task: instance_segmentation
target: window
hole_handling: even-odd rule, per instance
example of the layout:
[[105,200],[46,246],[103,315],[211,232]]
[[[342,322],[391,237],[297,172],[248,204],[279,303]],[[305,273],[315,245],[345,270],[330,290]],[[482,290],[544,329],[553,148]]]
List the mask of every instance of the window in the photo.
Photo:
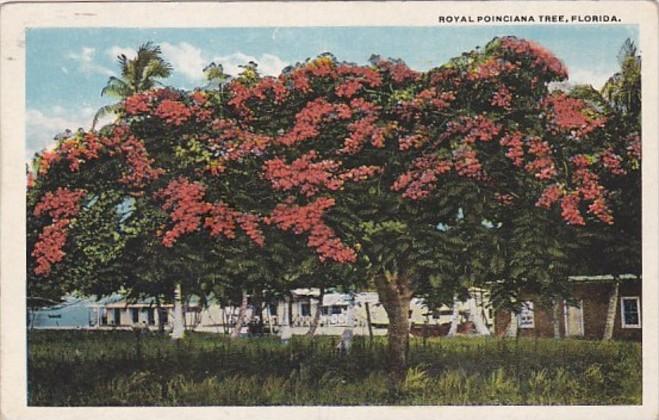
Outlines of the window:
[[621,297],[621,312],[622,328],[640,328],[641,326],[640,301],[639,297]]
[[138,323],[139,319],[139,310],[136,308],[132,308],[130,309],[131,313],[131,317],[132,323]]
[[445,309],[437,310],[437,309],[432,312],[432,318],[435,319],[440,319],[443,317],[452,317],[453,313],[453,309]]
[[165,308],[161,308],[159,312],[159,323],[163,325],[168,323],[168,310]]
[[114,325],[120,325],[121,323],[121,309],[117,308],[115,308],[113,314],[113,321]]
[[300,310],[302,316],[310,316],[311,314],[311,307],[310,303],[301,303]]
[[327,306],[322,306],[321,309],[321,314],[324,315],[340,314],[342,313],[344,309],[348,309],[346,305],[331,305]]
[[534,319],[533,302],[527,301],[523,303],[521,311],[518,316],[519,322],[519,328],[534,328]]
[[155,312],[153,308],[148,308],[147,310],[148,324],[150,325],[154,325],[155,323]]
[[331,308],[331,314],[340,314],[342,313],[344,309],[348,309],[346,305],[332,305]]
[[272,303],[270,304],[269,305],[269,314],[272,316],[277,316],[277,305],[276,303]]

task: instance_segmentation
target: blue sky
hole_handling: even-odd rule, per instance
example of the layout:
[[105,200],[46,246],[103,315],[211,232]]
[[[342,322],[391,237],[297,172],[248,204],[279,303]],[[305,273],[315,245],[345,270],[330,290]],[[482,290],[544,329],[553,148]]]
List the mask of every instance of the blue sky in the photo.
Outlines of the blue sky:
[[514,35],[537,41],[555,53],[568,66],[571,82],[590,83],[598,88],[617,68],[616,52],[627,37],[638,43],[638,30],[636,25],[535,25],[529,26],[381,27],[235,28],[155,29],[99,28],[43,28],[27,30],[26,108],[26,159],[30,159],[34,152],[52,144],[53,136],[67,128],[74,130],[79,127],[88,129],[95,111],[113,100],[99,95],[109,76],[117,72],[116,56],[120,53],[133,54],[138,45],[149,40],[160,45],[166,59],[174,65],[174,75],[165,83],[180,88],[190,88],[201,84],[203,67],[212,61],[223,64],[226,73],[235,74],[240,64],[256,60],[262,73],[277,74],[284,67],[325,52],[332,52],[338,59],[363,64],[373,54],[394,58],[401,58],[412,68],[422,71],[442,64],[452,57],[485,44],[495,36]]

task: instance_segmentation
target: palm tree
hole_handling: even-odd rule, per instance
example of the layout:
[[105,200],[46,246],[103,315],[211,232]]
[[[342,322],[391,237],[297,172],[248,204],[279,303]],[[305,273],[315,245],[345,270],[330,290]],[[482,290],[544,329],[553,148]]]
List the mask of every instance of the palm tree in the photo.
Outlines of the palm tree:
[[[163,59],[160,47],[147,41],[138,48],[136,56],[130,60],[125,54],[121,54],[117,57],[120,67],[120,77],[111,76],[106,85],[101,92],[101,96],[111,96],[119,99],[123,99],[139,92],[148,90],[161,83],[156,79],[166,78],[171,75],[173,68],[170,63]],[[116,113],[119,109],[120,102],[102,107],[95,115],[92,125],[93,131],[99,119],[103,116],[112,113]]]
[[620,71],[613,75],[602,88],[601,92],[613,108],[620,113],[631,123],[640,123],[641,103],[641,59],[634,41],[627,39],[621,48],[618,54],[618,60],[620,67]]

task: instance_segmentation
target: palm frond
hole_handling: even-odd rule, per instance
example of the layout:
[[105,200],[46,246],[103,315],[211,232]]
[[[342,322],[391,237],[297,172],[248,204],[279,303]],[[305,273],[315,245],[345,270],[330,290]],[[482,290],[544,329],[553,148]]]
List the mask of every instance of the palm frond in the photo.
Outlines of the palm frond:
[[131,90],[129,85],[123,80],[113,76],[111,76],[108,81],[106,85],[101,92],[101,96],[108,96],[120,98],[124,98],[131,95],[133,93]]
[[100,119],[107,115],[112,114],[117,114],[120,109],[120,104],[112,104],[101,107],[94,116],[93,123],[92,121],[91,131],[94,131],[97,124]]

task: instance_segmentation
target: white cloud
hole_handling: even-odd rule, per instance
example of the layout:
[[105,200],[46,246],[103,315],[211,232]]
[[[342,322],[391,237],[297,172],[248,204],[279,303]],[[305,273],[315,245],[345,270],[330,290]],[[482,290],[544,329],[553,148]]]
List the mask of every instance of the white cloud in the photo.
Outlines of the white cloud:
[[88,47],[83,47],[79,53],[70,52],[68,56],[71,59],[76,61],[81,72],[89,74],[94,73],[109,76],[113,75],[115,73],[113,71],[99,64],[94,61],[95,53],[95,49]]
[[191,81],[197,81],[203,79],[203,68],[209,63],[202,55],[202,50],[188,43],[184,42],[175,45],[166,42],[161,44],[161,48],[165,59],[171,63],[175,70],[183,75]]
[[582,69],[575,69],[569,72],[569,79],[568,79],[571,84],[588,84],[592,85],[596,89],[600,89],[612,75],[612,72],[608,72],[604,70]]
[[[35,153],[44,149],[51,148],[55,145],[54,137],[68,129],[74,132],[79,128],[90,129],[96,110],[90,106],[84,106],[74,111],[62,107],[58,105],[47,111],[35,109],[28,109],[26,113],[26,160],[30,161]],[[113,116],[110,115],[103,118],[99,121],[98,127],[101,127],[113,120]]]
[[118,56],[123,54],[129,59],[134,58],[137,54],[136,50],[132,48],[128,47],[127,48],[116,46],[114,46],[105,51],[112,60],[116,60]]
[[277,56],[270,54],[263,54],[260,59],[255,61],[259,64],[259,68],[262,74],[271,75],[279,75],[283,69],[289,65],[289,63],[284,61]]
[[259,73],[263,75],[279,75],[282,69],[290,64],[284,61],[276,55],[268,54],[262,54],[260,58],[248,55],[241,52],[237,52],[229,55],[215,57],[212,61],[218,64],[222,64],[225,73],[234,76],[238,75],[243,70],[238,66],[244,65],[251,61],[256,62],[258,66]]
[[212,62],[223,65],[225,73],[235,76],[243,70],[239,66],[244,65],[251,61],[256,62],[260,73],[264,75],[277,75],[289,64],[277,56],[272,54],[263,54],[259,57],[248,55],[241,52],[237,52],[227,55],[221,56],[217,56],[211,59],[207,54],[199,48],[186,42],[181,42],[177,44],[173,44],[165,42],[160,45],[165,59],[171,63],[175,71],[183,76],[190,81],[197,82],[203,79],[203,68]]

